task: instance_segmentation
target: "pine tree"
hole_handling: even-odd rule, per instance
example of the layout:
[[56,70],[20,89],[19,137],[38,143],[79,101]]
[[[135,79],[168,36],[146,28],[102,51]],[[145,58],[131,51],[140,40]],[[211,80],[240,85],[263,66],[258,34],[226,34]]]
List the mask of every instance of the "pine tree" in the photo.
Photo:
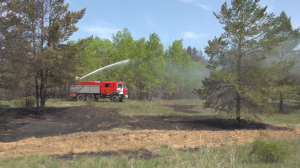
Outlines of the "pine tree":
[[[22,7],[23,3],[19,0],[12,0],[10,1],[0,1],[0,36],[0,87],[9,91],[13,93],[15,92],[16,88],[20,88],[20,85],[27,82],[26,65],[28,61],[28,55],[24,54],[29,52],[30,47],[30,43],[26,40],[27,36],[25,31],[25,27],[19,14],[22,12]],[[24,95],[24,92],[20,93]]]
[[187,50],[187,52],[191,57],[192,61],[197,62],[201,62],[206,65],[208,61],[204,56],[202,51],[201,50],[197,50],[194,46],[193,48],[190,46],[188,46],[186,50]]
[[[280,16],[276,19],[284,25],[284,27],[276,36],[286,37],[285,41],[279,43],[279,45],[274,48],[269,52],[265,53],[267,58],[262,62],[265,64],[269,64],[274,61],[280,62],[281,61],[298,61],[300,57],[298,57],[295,49],[300,43],[300,33],[299,28],[297,29],[293,29],[292,26],[291,22],[291,18],[288,18],[285,12],[282,12]],[[279,111],[283,111],[283,103],[285,99],[293,99],[297,98],[297,87],[299,82],[296,77],[292,72],[290,72],[286,74],[284,78],[277,81],[278,88],[273,94],[273,100],[279,100]]]
[[237,124],[240,124],[241,113],[260,111],[271,114],[274,110],[268,102],[271,94],[276,88],[276,80],[282,79],[285,75],[287,71],[291,69],[295,62],[280,62],[274,63],[270,66],[260,66],[258,63],[265,58],[264,53],[270,50],[286,39],[285,37],[275,36],[284,28],[284,24],[278,21],[273,13],[269,14],[266,12],[267,8],[258,6],[259,0],[231,0],[231,8],[228,8],[226,1],[222,6],[220,14],[214,13],[215,16],[224,27],[224,33],[218,38],[208,41],[208,45],[204,50],[210,59],[207,67],[210,71],[210,77],[203,80],[203,87],[197,90],[200,97],[207,99],[203,106],[213,108],[217,111],[235,114]]
[[[19,17],[23,18],[20,22],[24,25],[26,37],[25,40],[31,43],[31,51],[25,54],[30,55],[29,59],[30,63],[29,65],[30,69],[29,73],[34,77],[35,84],[36,102],[37,113],[44,111],[47,94],[47,84],[49,84],[49,78],[55,76],[58,65],[63,59],[61,53],[66,53],[62,51],[67,51],[66,47],[72,45],[63,45],[74,32],[78,29],[75,25],[83,16],[85,12],[85,8],[78,12],[72,12],[68,11],[68,4],[64,5],[64,0],[23,0]],[[57,75],[55,81],[59,78],[62,80],[61,75]],[[66,68],[66,65],[62,67]],[[65,71],[62,68],[61,71]]]

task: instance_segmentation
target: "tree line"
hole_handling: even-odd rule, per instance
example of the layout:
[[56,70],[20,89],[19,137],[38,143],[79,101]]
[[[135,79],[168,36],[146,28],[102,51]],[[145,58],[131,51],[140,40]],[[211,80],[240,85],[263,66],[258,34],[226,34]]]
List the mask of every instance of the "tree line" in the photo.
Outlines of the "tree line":
[[112,41],[106,39],[102,39],[98,37],[89,37],[75,41],[70,41],[71,44],[76,44],[85,39],[84,49],[77,53],[77,57],[81,59],[78,66],[80,69],[77,75],[81,77],[95,70],[110,64],[129,59],[130,60],[128,64],[116,66],[96,73],[95,74],[85,78],[82,80],[96,80],[100,79],[103,81],[125,81],[129,89],[130,97],[134,99],[160,99],[179,98],[196,97],[193,93],[193,89],[201,85],[201,79],[204,79],[205,71],[205,65],[207,61],[200,50],[199,52],[195,47],[192,50],[190,46],[186,49],[183,47],[182,40],[176,40],[164,50],[164,47],[158,35],[154,33],[151,33],[147,41],[144,37],[134,41],[130,31],[126,27],[112,36]]

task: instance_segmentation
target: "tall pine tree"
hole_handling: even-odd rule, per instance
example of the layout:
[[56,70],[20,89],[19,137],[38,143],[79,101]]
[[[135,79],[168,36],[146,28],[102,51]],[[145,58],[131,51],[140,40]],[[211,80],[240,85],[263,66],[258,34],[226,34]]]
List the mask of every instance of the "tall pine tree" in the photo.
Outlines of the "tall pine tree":
[[[68,11],[69,4],[64,4],[64,0],[24,0],[20,2],[24,5],[21,8],[22,10],[19,16],[22,17],[21,23],[24,25],[27,36],[26,40],[31,43],[31,51],[27,53],[30,57],[31,74],[34,78],[35,84],[36,100],[37,114],[44,109],[47,96],[47,86],[49,78],[52,77],[56,78],[55,81],[59,78],[63,80],[61,75],[66,73],[57,74],[57,66],[65,60],[71,60],[69,55],[62,59],[62,53],[70,53],[70,51],[66,48],[71,45],[63,45],[73,33],[78,29],[75,25],[83,16],[85,12],[85,8],[78,12],[72,12]],[[69,67],[72,65],[64,64],[66,65],[61,67]],[[62,73],[65,70],[61,69]]]
[[265,59],[264,52],[270,50],[286,39],[285,37],[275,36],[284,28],[284,24],[278,21],[275,17],[273,13],[267,14],[267,7],[259,7],[259,0],[231,0],[231,8],[228,7],[226,1],[222,6],[220,14],[214,13],[215,16],[223,26],[225,32],[220,37],[209,41],[208,45],[205,49],[205,53],[209,56],[209,63],[207,67],[210,71],[210,77],[203,80],[203,87],[197,90],[200,97],[207,100],[203,106],[213,108],[217,111],[235,114],[237,124],[240,124],[241,117],[241,113],[254,112],[259,110],[266,113],[270,113],[274,111],[273,107],[268,103],[268,99],[276,87],[276,80],[283,78],[288,70],[290,70],[294,64],[293,62],[277,62],[270,66],[261,66],[258,64],[261,60]]

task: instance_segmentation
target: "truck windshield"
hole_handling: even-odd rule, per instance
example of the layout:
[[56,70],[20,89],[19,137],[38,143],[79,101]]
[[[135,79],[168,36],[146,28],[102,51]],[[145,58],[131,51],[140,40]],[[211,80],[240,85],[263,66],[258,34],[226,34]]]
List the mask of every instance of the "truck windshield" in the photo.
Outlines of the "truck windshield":
[[127,88],[126,85],[126,83],[123,83],[123,88]]

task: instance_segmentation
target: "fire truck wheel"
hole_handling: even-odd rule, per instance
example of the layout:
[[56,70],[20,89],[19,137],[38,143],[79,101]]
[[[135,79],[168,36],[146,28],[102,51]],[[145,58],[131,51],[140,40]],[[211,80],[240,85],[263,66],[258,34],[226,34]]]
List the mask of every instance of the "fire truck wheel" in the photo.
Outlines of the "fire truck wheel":
[[123,98],[121,96],[119,99],[119,102],[123,102]]
[[94,100],[94,96],[92,95],[87,95],[86,98],[87,101],[91,101]]
[[77,100],[80,101],[84,101],[85,99],[86,98],[82,95],[77,95]]
[[111,101],[113,102],[117,102],[118,101],[118,97],[116,96],[112,96]]

